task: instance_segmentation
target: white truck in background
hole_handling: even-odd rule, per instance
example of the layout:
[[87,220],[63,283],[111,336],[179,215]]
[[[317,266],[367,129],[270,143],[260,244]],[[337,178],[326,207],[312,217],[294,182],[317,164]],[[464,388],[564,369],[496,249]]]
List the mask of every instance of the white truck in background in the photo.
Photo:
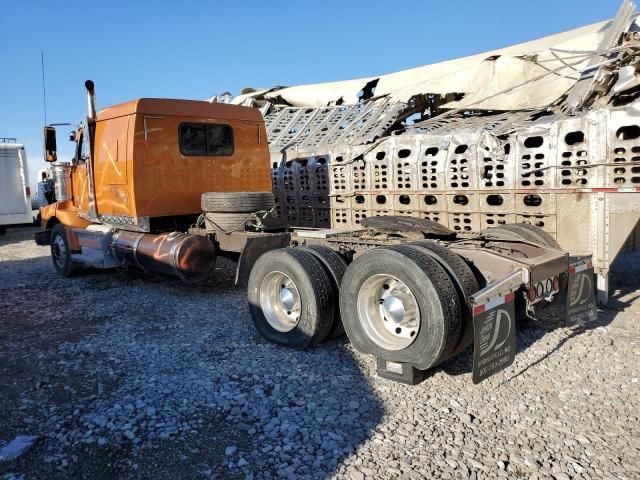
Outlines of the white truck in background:
[[14,138],[0,138],[0,234],[4,234],[8,225],[33,224],[33,219],[31,203],[31,195],[29,183],[27,160],[24,145],[16,143]]

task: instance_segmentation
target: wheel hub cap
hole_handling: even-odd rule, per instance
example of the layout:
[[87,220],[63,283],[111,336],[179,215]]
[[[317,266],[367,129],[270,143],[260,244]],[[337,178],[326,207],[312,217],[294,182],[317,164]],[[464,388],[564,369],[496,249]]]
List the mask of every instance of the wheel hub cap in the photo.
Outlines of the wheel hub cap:
[[394,296],[390,295],[383,299],[383,315],[393,322],[397,324],[401,324],[405,317],[405,309],[401,299]]
[[383,274],[378,274],[369,278],[362,284],[357,297],[357,308],[360,321],[365,331],[371,340],[379,346],[388,350],[400,350],[406,348],[415,341],[421,325],[419,310],[415,297],[408,286],[394,276]]
[[283,308],[288,311],[292,310],[295,304],[294,293],[286,287],[285,288],[281,288],[280,293],[280,300]]
[[284,273],[275,271],[268,274],[263,280],[260,287],[260,298],[261,308],[268,323],[276,330],[282,332],[288,332],[294,329],[298,325],[302,309],[300,294],[297,287],[291,278]]
[[59,265],[64,265],[66,250],[63,238],[59,236],[57,236],[54,241],[53,246],[53,251],[54,261]]

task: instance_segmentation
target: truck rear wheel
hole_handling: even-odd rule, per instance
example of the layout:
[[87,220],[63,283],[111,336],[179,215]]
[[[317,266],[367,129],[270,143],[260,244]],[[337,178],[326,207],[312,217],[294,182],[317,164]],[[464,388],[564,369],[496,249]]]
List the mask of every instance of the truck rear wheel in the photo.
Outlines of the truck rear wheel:
[[293,248],[287,248],[264,253],[256,262],[250,274],[248,282],[248,297],[251,316],[258,332],[266,339],[272,342],[300,349],[319,344],[328,336],[332,325],[336,300],[330,279],[323,265],[312,253]]
[[471,268],[460,256],[443,246],[428,240],[422,240],[420,241],[412,242],[409,246],[426,250],[447,272],[455,287],[461,302],[461,329],[458,343],[451,355],[454,355],[465,349],[471,342],[473,338],[473,315],[468,300],[469,297],[480,290],[478,281]]
[[340,295],[340,306],[344,327],[349,338],[356,348],[386,360],[407,363],[425,371],[447,358],[457,344],[460,330],[460,301],[453,284],[443,267],[433,258],[417,249],[406,246],[371,249],[355,259],[348,268],[343,279]]
[[238,213],[249,212],[249,213],[261,210],[268,210],[274,207],[275,201],[274,196],[272,192],[207,192],[202,194],[201,199],[201,207],[203,212],[234,212]]
[[[340,254],[328,247],[321,245],[308,245],[297,248],[300,250],[307,251],[314,255],[323,265],[331,280],[333,289],[333,294],[336,301],[339,297],[339,293],[341,282],[348,265],[345,260]],[[345,334],[340,314],[340,308],[334,308],[334,318],[328,338],[332,339],[337,338]]]
[[62,224],[57,224],[52,228],[51,235],[51,254],[54,267],[58,273],[63,277],[70,277],[77,273],[79,266],[78,264],[73,262],[71,258],[71,252],[66,233],[65,228]]

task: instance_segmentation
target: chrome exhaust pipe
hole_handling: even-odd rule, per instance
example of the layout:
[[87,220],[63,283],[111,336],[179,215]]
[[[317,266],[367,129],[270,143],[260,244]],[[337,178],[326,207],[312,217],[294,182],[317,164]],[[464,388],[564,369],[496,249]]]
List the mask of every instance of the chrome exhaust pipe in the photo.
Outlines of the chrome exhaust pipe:
[[156,234],[119,230],[113,236],[111,247],[120,262],[147,272],[176,276],[182,280],[188,282],[201,280],[207,277],[212,271],[215,265],[216,257],[216,248],[208,238],[200,236],[175,232],[169,233]]
[[87,92],[87,101],[88,115],[89,119],[95,121],[97,116],[96,112],[95,99],[95,94],[94,83],[90,80],[85,81],[85,85]]

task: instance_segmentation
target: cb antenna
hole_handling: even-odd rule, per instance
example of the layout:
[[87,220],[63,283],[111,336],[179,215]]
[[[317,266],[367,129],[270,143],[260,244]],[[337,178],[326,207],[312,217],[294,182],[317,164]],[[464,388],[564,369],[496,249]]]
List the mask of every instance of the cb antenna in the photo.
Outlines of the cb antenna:
[[44,120],[44,124],[47,125],[47,119],[46,98],[45,76],[44,59],[44,53],[42,50],[41,55],[41,65],[42,79],[43,101]]

